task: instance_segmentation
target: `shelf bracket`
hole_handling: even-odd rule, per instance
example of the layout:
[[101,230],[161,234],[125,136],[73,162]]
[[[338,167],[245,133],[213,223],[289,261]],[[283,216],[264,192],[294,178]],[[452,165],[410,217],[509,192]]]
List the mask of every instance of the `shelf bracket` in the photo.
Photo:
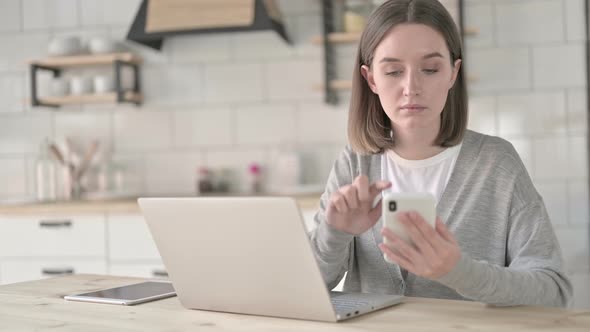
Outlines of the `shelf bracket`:
[[137,64],[124,61],[120,60],[115,60],[113,64],[114,64],[114,73],[115,89],[117,96],[117,103],[129,102],[134,104],[138,106],[141,104],[141,101],[126,100],[125,96],[125,92],[122,83],[122,69],[125,65],[129,67],[133,70],[134,84],[133,91],[139,94],[140,88],[140,78],[139,65]]
[[31,92],[31,103],[33,107],[41,106],[57,108],[59,105],[41,102],[38,97],[37,82],[37,75],[38,71],[42,70],[49,71],[53,73],[53,77],[58,77],[61,75],[61,71],[59,68],[55,68],[36,64],[30,64],[30,72],[31,78],[30,76]]
[[335,56],[333,46],[329,40],[330,33],[334,32],[333,9],[332,0],[322,0],[323,34],[324,58],[324,62],[325,66],[324,70],[324,84],[325,102],[334,105],[338,103],[338,96],[336,91],[332,87],[330,83],[336,76],[336,66],[334,56]]

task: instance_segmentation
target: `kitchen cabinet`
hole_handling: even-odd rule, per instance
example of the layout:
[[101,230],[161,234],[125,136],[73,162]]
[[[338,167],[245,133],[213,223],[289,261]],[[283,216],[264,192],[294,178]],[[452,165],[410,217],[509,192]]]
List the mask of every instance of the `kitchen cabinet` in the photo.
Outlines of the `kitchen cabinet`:
[[67,258],[50,258],[40,259],[36,258],[16,259],[6,259],[0,260],[0,284],[7,284],[24,281],[41,279],[63,275],[84,273],[101,274],[107,274],[107,265],[106,260],[99,258]]
[[[4,284],[44,278],[63,274],[88,273],[163,279],[167,278],[167,274],[152,236],[135,200],[127,201],[97,202],[70,202],[47,204],[33,204],[25,206],[0,207],[0,284]],[[314,196],[297,198],[306,227],[310,229],[314,227],[313,220],[317,206],[318,198]]]
[[107,216],[108,224],[108,242],[109,274],[113,275],[155,278],[167,278],[167,273],[159,253],[144,218],[141,214],[132,214],[111,214]]
[[109,275],[117,276],[138,277],[158,279],[168,279],[168,274],[164,266],[162,263],[145,263],[123,262],[111,262],[109,265]]
[[107,216],[108,228],[108,256],[110,262],[143,261],[160,263],[161,259],[144,218],[141,214],[114,214]]
[[89,216],[64,216],[47,216],[12,218],[0,218],[0,257],[56,257],[60,256],[79,257],[105,257],[105,224],[103,215]]
[[69,274],[82,272],[103,274],[107,272],[105,233],[105,223],[103,215],[55,215],[27,216],[23,217],[7,216],[0,217],[0,284],[36,279],[63,274]]

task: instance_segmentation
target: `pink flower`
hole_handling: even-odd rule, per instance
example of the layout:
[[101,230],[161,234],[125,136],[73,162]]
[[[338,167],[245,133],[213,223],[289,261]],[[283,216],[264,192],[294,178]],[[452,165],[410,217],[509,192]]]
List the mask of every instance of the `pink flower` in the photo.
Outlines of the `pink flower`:
[[249,166],[249,172],[252,174],[260,174],[261,168],[259,164],[255,163],[251,163]]

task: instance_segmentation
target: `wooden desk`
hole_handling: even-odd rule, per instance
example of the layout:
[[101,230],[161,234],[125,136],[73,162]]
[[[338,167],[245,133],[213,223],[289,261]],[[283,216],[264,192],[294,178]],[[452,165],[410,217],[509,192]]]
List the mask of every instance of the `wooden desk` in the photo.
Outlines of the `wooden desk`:
[[459,331],[463,330],[492,331],[590,331],[590,310],[577,311],[548,308],[522,307],[504,308],[492,308],[480,303],[416,298],[406,298],[402,304],[340,323],[328,323],[189,310],[182,307],[176,297],[133,306],[127,306],[74,302],[62,300],[63,295],[134,283],[145,279],[94,275],[76,275],[0,286],[0,331],[211,331],[412,331]]

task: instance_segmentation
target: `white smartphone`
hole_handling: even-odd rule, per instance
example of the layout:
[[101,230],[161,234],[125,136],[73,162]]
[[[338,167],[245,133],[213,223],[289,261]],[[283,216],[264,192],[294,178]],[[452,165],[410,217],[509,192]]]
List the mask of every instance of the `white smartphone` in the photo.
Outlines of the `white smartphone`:
[[[431,227],[435,228],[436,212],[436,204],[434,196],[429,193],[416,192],[418,193],[387,193],[383,199],[382,210],[383,225],[389,228],[399,237],[408,243],[412,242],[404,227],[398,220],[398,214],[402,212],[414,211],[421,215]],[[384,256],[385,260],[393,264],[388,258]],[[388,240],[384,237],[383,242],[387,244]]]
[[134,284],[117,287],[79,294],[63,296],[65,300],[111,304],[128,305],[132,305],[169,297],[177,295],[176,294],[171,282],[151,281],[147,281]]

